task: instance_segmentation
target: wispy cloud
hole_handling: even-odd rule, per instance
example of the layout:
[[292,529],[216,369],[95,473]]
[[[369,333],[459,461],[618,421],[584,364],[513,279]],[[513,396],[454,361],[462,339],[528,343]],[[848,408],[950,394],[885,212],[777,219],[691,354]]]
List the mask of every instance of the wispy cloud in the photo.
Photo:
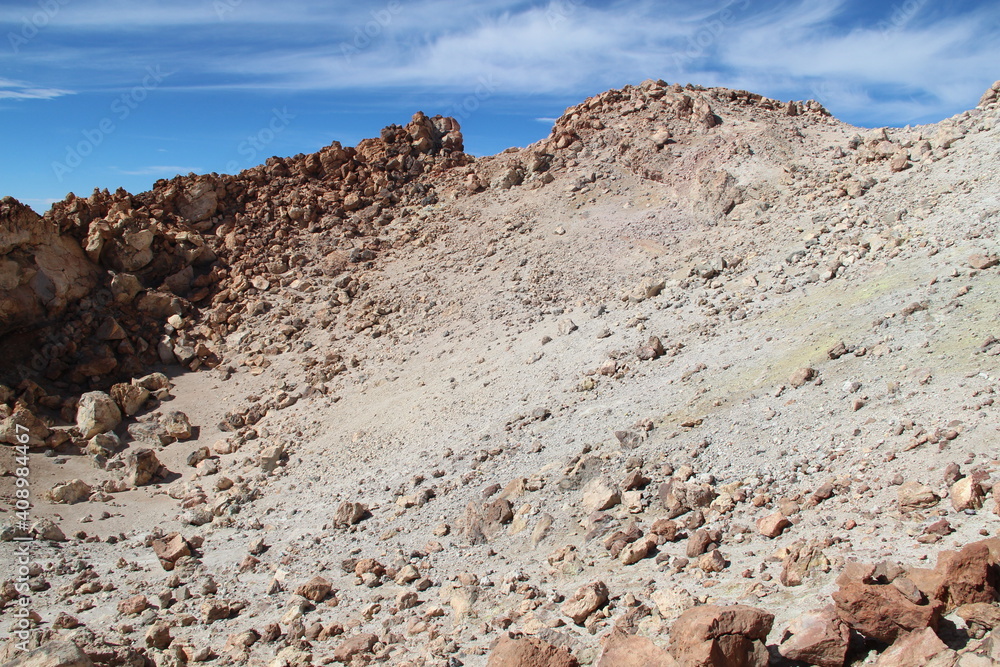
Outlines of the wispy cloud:
[[29,100],[42,100],[51,99],[67,95],[73,94],[72,91],[56,88],[37,87],[24,82],[6,79],[0,79],[0,99]]
[[[53,42],[44,49],[25,49],[18,62],[38,72],[45,85],[0,88],[0,97],[46,99],[65,94],[81,80],[93,89],[132,85],[136,70],[153,63],[180,73],[169,81],[172,90],[366,93],[386,89],[466,94],[488,80],[500,95],[584,95],[648,78],[748,88],[773,96],[800,98],[825,90],[823,101],[836,112],[916,116],[943,113],[972,99],[999,74],[996,63],[1000,45],[1000,6],[985,3],[945,16],[928,1],[900,19],[898,6],[866,9],[867,24],[856,19],[859,3],[842,0],[782,0],[764,5],[748,0],[717,0],[703,3],[560,0],[544,3],[521,0],[492,0],[461,5],[445,0],[390,0],[385,3],[323,3],[312,0],[290,0],[279,5],[261,0],[95,1],[66,4],[46,29]],[[0,23],[22,21],[23,9],[0,8]]]

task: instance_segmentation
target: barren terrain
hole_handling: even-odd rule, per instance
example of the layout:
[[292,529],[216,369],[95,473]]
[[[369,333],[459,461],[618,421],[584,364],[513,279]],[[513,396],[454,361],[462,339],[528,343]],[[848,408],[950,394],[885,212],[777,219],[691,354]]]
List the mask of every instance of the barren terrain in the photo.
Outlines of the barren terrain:
[[[335,145],[312,155],[278,159],[242,174],[178,177],[140,195],[106,192],[58,203],[43,218],[7,198],[0,213],[0,379],[4,553],[30,544],[29,594],[20,591],[14,556],[4,559],[4,660],[25,659],[13,610],[28,596],[30,640],[48,662],[12,664],[512,665],[1000,664],[1000,569],[998,460],[1000,151],[999,81],[976,108],[930,127],[859,129],[832,118],[818,103],[781,103],[739,90],[688,88],[650,81],[599,95],[567,110],[545,142],[479,159],[463,154],[457,122],[421,115],[352,150]],[[16,509],[18,435],[30,432],[30,519],[20,529]]]

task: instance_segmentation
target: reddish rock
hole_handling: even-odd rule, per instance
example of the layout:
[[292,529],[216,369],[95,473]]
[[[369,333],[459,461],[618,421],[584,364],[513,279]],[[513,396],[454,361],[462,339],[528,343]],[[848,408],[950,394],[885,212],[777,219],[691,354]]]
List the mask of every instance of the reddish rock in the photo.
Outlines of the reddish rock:
[[815,369],[804,367],[798,369],[792,373],[788,380],[793,387],[800,387],[804,385],[815,377],[816,373]]
[[380,577],[385,574],[385,569],[383,565],[374,559],[368,558],[358,560],[355,565],[354,572],[359,577],[367,573],[371,573],[378,577]]
[[299,586],[296,590],[296,594],[317,603],[325,599],[332,589],[331,582],[320,576],[316,576],[307,582]]
[[1000,539],[996,538],[966,545],[961,551],[941,551],[935,569],[911,568],[906,574],[927,597],[943,602],[946,614],[960,605],[981,602],[990,603],[1000,598]]
[[671,641],[670,654],[684,667],[766,667],[769,663],[769,655],[764,642],[772,627],[774,615],[756,608],[740,605],[721,607],[710,604],[690,609],[683,613],[673,625],[670,632]]
[[145,595],[137,595],[122,601],[118,603],[118,611],[124,615],[136,615],[142,612],[150,606]]
[[911,601],[897,588],[891,585],[870,585],[855,581],[842,586],[832,594],[839,617],[852,628],[866,637],[890,644],[905,632],[927,628],[936,629],[944,606],[939,600],[933,600],[927,605],[918,605]]
[[680,527],[675,521],[668,519],[657,519],[653,524],[650,530],[654,535],[662,538],[664,542],[674,542],[677,538]]
[[979,270],[985,270],[993,267],[1000,263],[1000,259],[995,255],[989,255],[981,253],[976,253],[969,256],[969,265],[973,268]]
[[785,529],[792,524],[781,512],[777,512],[761,519],[757,520],[757,528],[760,533],[765,536],[772,539],[780,536]]
[[368,633],[358,635],[354,636],[342,642],[335,650],[333,656],[334,660],[346,664],[350,663],[355,656],[367,653],[371,653],[375,645],[378,641],[378,637],[374,634]]
[[487,667],[578,667],[579,663],[575,657],[564,647],[558,647],[534,637],[515,639],[505,634],[499,640],[491,652],[487,662]]
[[994,604],[980,603],[964,604],[955,610],[956,614],[965,621],[968,627],[977,626],[987,631],[993,630],[995,628],[1000,628],[1000,608]]
[[604,642],[602,653],[595,667],[679,667],[677,661],[665,650],[661,648],[648,638],[636,635],[630,635],[617,631],[613,631]]
[[829,605],[821,610],[804,614],[791,622],[785,631],[784,637],[778,649],[779,653],[787,659],[821,667],[843,667],[849,646],[850,628],[840,619],[834,606]]
[[190,546],[179,533],[174,533],[161,540],[153,540],[152,545],[154,552],[160,560],[165,570],[169,570],[173,569],[173,565],[179,558],[191,555]]
[[875,667],[925,667],[933,657],[949,649],[931,628],[904,634],[898,639],[882,654],[877,662]]
[[716,548],[718,545],[712,534],[707,530],[696,530],[689,538],[686,547],[686,554],[688,558],[695,558]]

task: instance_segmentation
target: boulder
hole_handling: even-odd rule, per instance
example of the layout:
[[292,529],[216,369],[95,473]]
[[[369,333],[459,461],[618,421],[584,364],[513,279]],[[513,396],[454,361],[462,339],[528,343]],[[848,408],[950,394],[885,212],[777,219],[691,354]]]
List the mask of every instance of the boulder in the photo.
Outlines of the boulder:
[[192,552],[189,543],[178,533],[173,533],[161,539],[152,540],[152,546],[155,554],[159,559],[165,570],[172,570],[175,562],[181,558],[190,556]]
[[177,212],[184,218],[191,222],[199,222],[213,216],[218,208],[218,196],[212,182],[207,177],[201,177],[186,188],[178,199]]
[[589,513],[606,510],[620,503],[621,496],[619,491],[612,481],[604,477],[596,477],[586,484],[583,489],[582,506]]
[[56,542],[63,542],[68,540],[59,526],[49,519],[44,518],[40,518],[31,526],[30,533],[38,539]]
[[32,650],[20,654],[12,660],[5,663],[3,667],[93,667],[94,663],[74,642],[65,640],[57,639],[48,642]]
[[[25,444],[31,447],[40,447],[45,445],[45,440],[50,436],[52,432],[45,423],[29,410],[21,406],[17,406],[14,412],[8,418],[0,420],[0,443],[15,445]],[[27,442],[22,441],[27,434]]]
[[334,526],[339,527],[348,527],[358,523],[368,514],[368,509],[366,505],[354,502],[344,501],[338,507],[334,515],[333,522]]
[[876,667],[925,667],[933,657],[949,649],[930,627],[902,635],[881,655],[876,663]]
[[320,576],[316,576],[299,586],[296,590],[296,594],[316,603],[320,602],[325,599],[332,589],[331,582]]
[[578,667],[579,663],[573,655],[564,647],[557,647],[535,637],[527,637],[516,639],[505,633],[498,641],[493,648],[486,663],[487,667]]
[[40,217],[28,207],[10,197],[4,197],[0,202],[0,336],[14,330],[39,324],[42,320],[58,316],[66,310],[68,305],[84,298],[96,287],[101,271],[86,255],[78,242],[69,235],[60,235],[58,225],[49,220]]
[[791,621],[777,650],[786,659],[820,667],[843,667],[849,646],[850,629],[839,617],[833,604],[822,609],[804,614]]
[[762,518],[757,521],[757,526],[758,532],[766,537],[773,539],[781,535],[786,528],[791,526],[791,522],[780,512],[776,512],[768,516]]
[[626,634],[619,631],[612,631],[604,641],[603,649],[595,667],[679,667],[677,661],[664,649],[656,645],[653,641],[646,637]]
[[76,417],[78,429],[84,439],[89,439],[98,434],[113,430],[121,421],[121,412],[113,398],[106,393],[98,391],[84,393],[80,398]]
[[986,497],[986,493],[976,476],[970,476],[957,481],[950,488],[949,495],[953,508],[959,512],[969,509],[979,509],[983,507]]
[[938,600],[931,600],[928,604],[918,605],[908,598],[894,585],[868,584],[855,580],[841,584],[840,590],[832,593],[839,618],[854,630],[868,638],[890,644],[906,632],[928,628],[936,629],[945,605]]
[[962,605],[976,603],[989,603],[1000,599],[1000,539],[995,538],[965,545],[960,551],[940,551],[935,569],[915,568],[908,570],[907,575],[925,596],[943,603],[945,614]]
[[752,607],[741,605],[723,607],[712,605],[703,605],[684,612],[672,626],[670,632],[671,641],[670,654],[682,665],[693,667],[766,667],[769,663],[769,654],[764,642],[772,627],[774,615]]

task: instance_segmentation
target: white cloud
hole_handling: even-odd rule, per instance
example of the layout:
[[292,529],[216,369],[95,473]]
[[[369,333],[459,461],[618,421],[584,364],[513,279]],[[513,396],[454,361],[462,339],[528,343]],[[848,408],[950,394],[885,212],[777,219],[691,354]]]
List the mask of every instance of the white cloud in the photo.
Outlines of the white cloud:
[[0,99],[13,99],[17,100],[38,99],[51,99],[67,95],[73,94],[72,91],[55,88],[36,87],[31,84],[19,81],[7,79],[0,79]]
[[[547,3],[501,0],[459,4],[446,0],[388,0],[374,4],[293,0],[279,4],[257,0],[98,0],[65,4],[46,29],[63,34],[108,37],[83,47],[79,41],[58,42],[43,49],[25,49],[20,62],[52,72],[49,86],[0,86],[0,97],[46,99],[69,93],[60,82],[87,80],[92,89],[132,85],[136,72],[151,63],[179,72],[164,87],[176,90],[327,91],[360,95],[389,89],[498,98],[530,95],[582,97],[647,78],[744,88],[784,99],[816,97],[835,113],[899,119],[949,113],[975,103],[980,92],[997,76],[996,55],[1000,49],[1000,7],[990,5],[943,19],[932,19],[937,4],[918,0],[915,11],[901,15],[895,4],[868,25],[859,25],[847,0],[786,0],[765,5],[747,0],[700,2],[557,0]],[[115,35],[150,37],[124,57]],[[21,21],[20,9],[1,8],[0,21]]]

